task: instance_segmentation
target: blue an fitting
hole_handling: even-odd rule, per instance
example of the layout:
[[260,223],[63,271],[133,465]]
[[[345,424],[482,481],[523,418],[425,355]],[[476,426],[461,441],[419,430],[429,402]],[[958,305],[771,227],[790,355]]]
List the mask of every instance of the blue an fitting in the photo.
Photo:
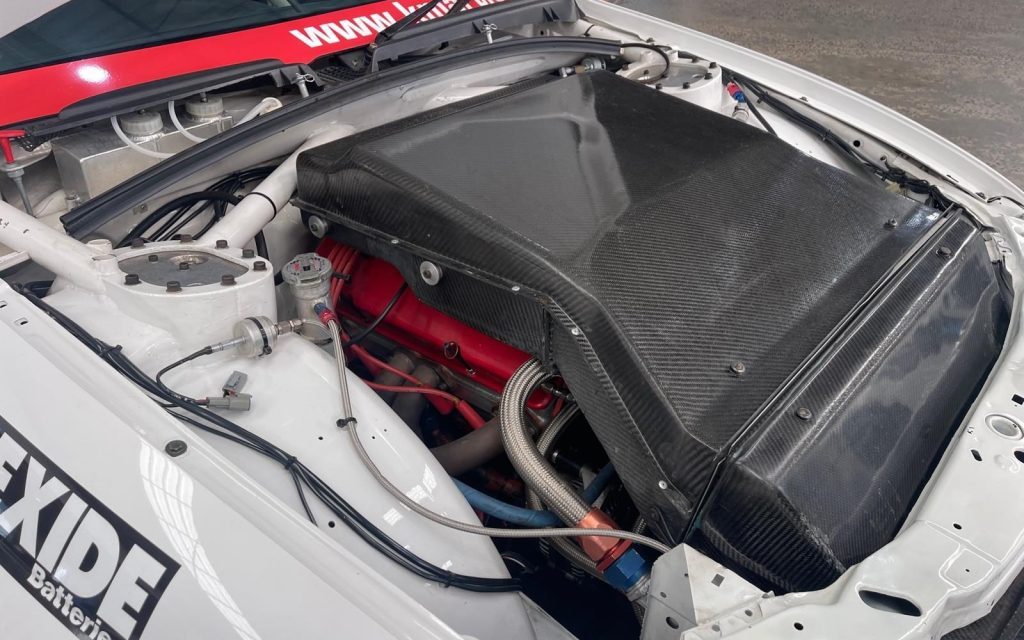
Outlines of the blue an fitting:
[[628,592],[650,573],[650,566],[646,559],[635,549],[631,547],[625,551],[622,555],[603,572],[603,576],[610,585],[624,593]]

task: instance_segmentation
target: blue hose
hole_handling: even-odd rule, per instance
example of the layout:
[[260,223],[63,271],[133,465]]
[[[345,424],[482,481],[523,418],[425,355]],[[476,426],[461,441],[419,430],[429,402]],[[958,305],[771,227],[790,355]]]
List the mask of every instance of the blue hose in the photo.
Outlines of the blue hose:
[[[513,524],[533,528],[553,527],[563,524],[555,514],[546,510],[534,510],[509,504],[492,497],[456,479],[452,479],[456,485],[473,507],[489,515]],[[583,492],[583,496],[588,504],[593,503],[605,489],[615,475],[614,467],[609,463],[599,472]]]

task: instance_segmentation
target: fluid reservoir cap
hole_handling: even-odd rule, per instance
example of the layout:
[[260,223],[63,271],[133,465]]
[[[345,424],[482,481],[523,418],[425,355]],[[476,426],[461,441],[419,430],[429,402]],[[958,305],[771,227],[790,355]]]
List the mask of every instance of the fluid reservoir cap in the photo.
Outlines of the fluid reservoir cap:
[[144,111],[136,112],[119,116],[119,122],[123,131],[129,136],[138,137],[150,136],[161,132],[163,128],[163,121],[161,116],[158,112]]
[[222,98],[215,96],[206,96],[205,99],[199,96],[195,96],[188,99],[185,104],[186,111],[191,118],[199,120],[213,118],[221,116],[224,110]]

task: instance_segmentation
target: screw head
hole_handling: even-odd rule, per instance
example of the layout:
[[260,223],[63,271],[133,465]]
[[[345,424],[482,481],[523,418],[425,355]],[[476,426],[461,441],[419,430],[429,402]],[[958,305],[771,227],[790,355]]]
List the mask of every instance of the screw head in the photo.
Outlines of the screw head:
[[145,244],[145,238],[134,238],[131,243],[131,248],[142,248]]
[[177,457],[183,454],[187,451],[187,444],[181,440],[170,440],[165,446],[165,452],[172,457]]
[[798,419],[806,421],[811,419],[813,415],[810,409],[805,407],[801,407],[796,410],[795,414]]
[[428,286],[437,286],[442,279],[443,273],[440,267],[429,261],[423,261],[420,265],[419,272],[422,279]]
[[181,292],[182,288],[180,282],[176,281],[168,281],[166,285],[166,292],[171,293]]
[[137,285],[141,282],[140,278],[138,274],[131,273],[125,275],[124,282],[125,285]]
[[743,375],[746,370],[745,364],[741,361],[736,361],[730,365],[730,370],[734,375],[739,376]]
[[329,230],[329,225],[324,219],[314,215],[309,217],[307,224],[310,231],[316,238],[323,238]]
[[178,269],[182,271],[189,270],[191,265],[187,262],[182,262],[178,264]]
[[149,262],[156,262],[160,259],[158,255],[154,253],[155,254],[149,254],[148,259]]
[[225,239],[218,239],[215,244],[215,248],[220,249],[224,249],[228,248],[228,241]]
[[181,234],[179,238],[179,242],[182,243],[189,243],[193,241],[193,236],[190,234]]
[[255,251],[252,249],[243,249],[242,254],[242,259],[251,259],[255,257]]
[[253,270],[258,272],[267,271],[267,265],[265,261],[260,260],[253,263]]
[[943,258],[949,257],[952,253],[951,248],[944,246],[940,246],[937,251],[937,255]]
[[236,284],[235,277],[230,274],[224,274],[221,278],[221,286],[232,286]]

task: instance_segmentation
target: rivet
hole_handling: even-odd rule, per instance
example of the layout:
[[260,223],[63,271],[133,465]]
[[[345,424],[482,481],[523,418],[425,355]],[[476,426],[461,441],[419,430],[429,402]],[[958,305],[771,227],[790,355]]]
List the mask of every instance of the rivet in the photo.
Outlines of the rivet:
[[801,407],[796,410],[795,415],[800,419],[805,421],[811,419],[813,415],[810,409],[805,407]]
[[668,484],[665,480],[660,480],[659,482],[658,480],[658,485],[659,489],[664,490],[668,489]]
[[158,255],[154,253],[155,254],[150,254],[148,257],[148,261],[151,262],[157,262],[159,259]]
[[137,285],[141,282],[140,278],[138,274],[131,273],[125,275],[124,282],[125,285]]
[[891,229],[895,228],[898,226],[898,222],[896,218],[889,218],[885,223],[885,227]]
[[228,241],[225,239],[218,239],[215,244],[215,248],[220,249],[224,249],[228,248]]
[[746,370],[745,364],[741,361],[737,361],[732,363],[730,367],[730,371],[737,376],[743,375]]
[[952,253],[951,249],[945,246],[940,246],[937,251],[937,255],[944,258],[949,257]]
[[253,263],[253,270],[258,272],[267,271],[267,265],[265,261],[260,260]]
[[184,454],[187,450],[187,444],[181,440],[170,440],[165,446],[165,452],[172,457],[176,457]]
[[221,286],[232,286],[236,284],[234,276],[230,274],[224,274],[221,278]]
[[255,257],[255,251],[252,249],[243,249],[242,254],[242,259],[251,259]]
[[519,292],[521,289],[522,288],[518,285],[514,285],[511,287],[511,291],[514,292]]
[[182,288],[180,282],[176,281],[168,281],[166,285],[166,292],[172,293],[181,292]]
[[570,333],[574,336],[578,336],[582,333],[578,327],[573,327],[570,329]]

